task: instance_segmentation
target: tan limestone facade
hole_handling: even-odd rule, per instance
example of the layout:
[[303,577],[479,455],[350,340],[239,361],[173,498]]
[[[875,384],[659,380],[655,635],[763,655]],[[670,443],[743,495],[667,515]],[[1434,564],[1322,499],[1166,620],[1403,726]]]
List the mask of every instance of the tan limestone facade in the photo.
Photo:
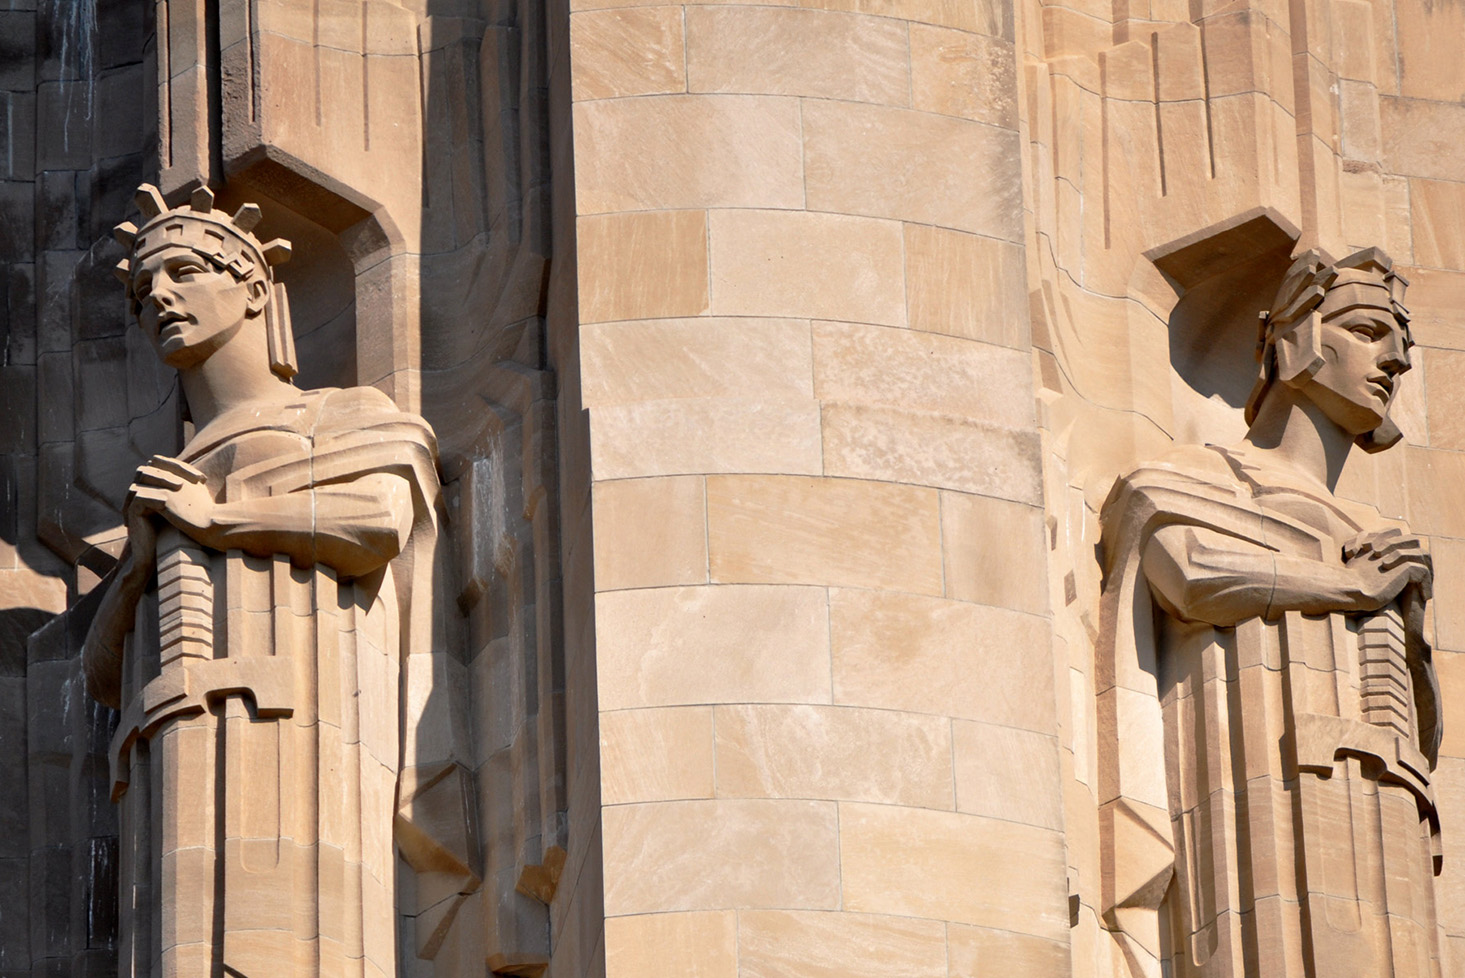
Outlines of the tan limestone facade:
[[631,0],[0,0],[0,275],[5,341],[0,392],[0,977],[97,976],[900,978],[1453,978],[1465,967],[1465,206],[1465,5],[1449,0],[916,0],[664,4]]

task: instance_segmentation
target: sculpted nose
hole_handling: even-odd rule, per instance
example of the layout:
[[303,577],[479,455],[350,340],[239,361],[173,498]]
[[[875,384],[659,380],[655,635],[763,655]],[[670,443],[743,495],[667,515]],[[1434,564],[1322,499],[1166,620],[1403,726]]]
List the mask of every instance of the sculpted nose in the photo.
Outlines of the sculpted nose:
[[1411,363],[1408,353],[1401,338],[1393,334],[1386,350],[1381,355],[1378,362],[1379,367],[1391,375],[1396,375],[1410,369]]

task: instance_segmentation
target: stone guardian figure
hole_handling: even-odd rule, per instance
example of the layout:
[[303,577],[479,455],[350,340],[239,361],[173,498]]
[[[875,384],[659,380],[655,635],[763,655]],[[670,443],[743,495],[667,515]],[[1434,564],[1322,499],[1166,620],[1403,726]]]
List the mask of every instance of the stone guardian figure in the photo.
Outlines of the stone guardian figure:
[[1369,248],[1338,262],[1312,251],[1294,261],[1261,327],[1259,376],[1245,411],[1250,431],[1238,446],[1185,446],[1118,479],[1101,513],[1104,592],[1097,660],[1102,922],[1114,936],[1116,974],[1193,978],[1428,978],[1440,975],[1433,878],[1440,868],[1439,823],[1430,783],[1441,735],[1438,690],[1423,625],[1433,572],[1425,543],[1401,524],[1334,493],[1351,448],[1381,451],[1400,438],[1388,414],[1411,360],[1404,282],[1381,251]]
[[231,216],[213,209],[213,194],[198,189],[187,206],[170,210],[155,187],[143,186],[136,199],[144,220],[116,230],[130,254],[119,266],[137,322],[165,363],[177,369],[195,430],[178,458],[155,457],[138,469],[125,503],[129,545],[109,582],[84,647],[84,666],[91,694],[122,712],[111,753],[114,798],[121,805],[122,976],[396,976],[394,816],[406,748],[399,691],[407,652],[432,646],[431,602],[439,486],[434,435],[426,423],[373,388],[298,390],[286,299],[270,268],[289,256],[288,242],[255,239],[260,210],[250,203]]

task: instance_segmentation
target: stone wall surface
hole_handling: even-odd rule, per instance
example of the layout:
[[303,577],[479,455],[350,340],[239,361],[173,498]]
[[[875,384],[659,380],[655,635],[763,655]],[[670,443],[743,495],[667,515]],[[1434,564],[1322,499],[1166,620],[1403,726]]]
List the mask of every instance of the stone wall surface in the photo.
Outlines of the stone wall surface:
[[1180,445],[1241,439],[1258,325],[1294,253],[1382,247],[1407,279],[1415,348],[1391,412],[1405,443],[1375,455],[1353,450],[1335,493],[1428,535],[1437,575],[1428,620],[1447,731],[1432,779],[1444,856],[1434,887],[1441,978],[1465,972],[1465,422],[1465,80],[1462,0],[795,0],[669,4],[620,0],[0,0],[0,306],[5,315],[0,388],[0,976],[154,974],[119,963],[119,829],[108,762],[117,715],[85,694],[82,643],[126,539],[124,495],[150,455],[177,455],[195,430],[177,381],[135,326],[112,268],[127,252],[111,233],[146,180],[178,208],[207,185],[223,210],[259,203],[258,238],[295,242],[273,282],[287,288],[303,388],[373,386],[437,431],[443,556],[413,594],[432,608],[425,668],[404,668],[394,805],[396,914],[367,908],[401,975],[814,977],[1148,976],[1114,935],[1115,822],[1106,815],[1132,760],[1167,756],[1162,729],[1123,726],[1125,688],[1102,668],[1100,510],[1117,476]]
[[571,5],[582,391],[590,422],[608,974],[764,975],[945,975],[1002,960],[1004,973],[1056,973],[1068,956],[1058,740],[1048,618],[1039,438],[1034,422],[1024,277],[1023,162],[1013,8],[998,3]]

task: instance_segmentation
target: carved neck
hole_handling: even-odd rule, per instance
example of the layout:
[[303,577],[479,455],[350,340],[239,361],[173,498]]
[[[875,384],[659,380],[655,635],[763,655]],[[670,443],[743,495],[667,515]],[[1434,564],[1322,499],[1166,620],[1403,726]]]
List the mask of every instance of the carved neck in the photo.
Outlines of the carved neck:
[[282,403],[299,395],[293,384],[270,371],[264,331],[247,326],[198,366],[178,370],[183,390],[195,427],[201,429],[226,411],[251,403],[270,405]]
[[1343,466],[1354,443],[1354,437],[1325,414],[1320,406],[1291,387],[1278,383],[1269,392],[1246,436],[1247,443],[1275,463],[1289,468],[1326,486],[1330,493],[1334,491]]

